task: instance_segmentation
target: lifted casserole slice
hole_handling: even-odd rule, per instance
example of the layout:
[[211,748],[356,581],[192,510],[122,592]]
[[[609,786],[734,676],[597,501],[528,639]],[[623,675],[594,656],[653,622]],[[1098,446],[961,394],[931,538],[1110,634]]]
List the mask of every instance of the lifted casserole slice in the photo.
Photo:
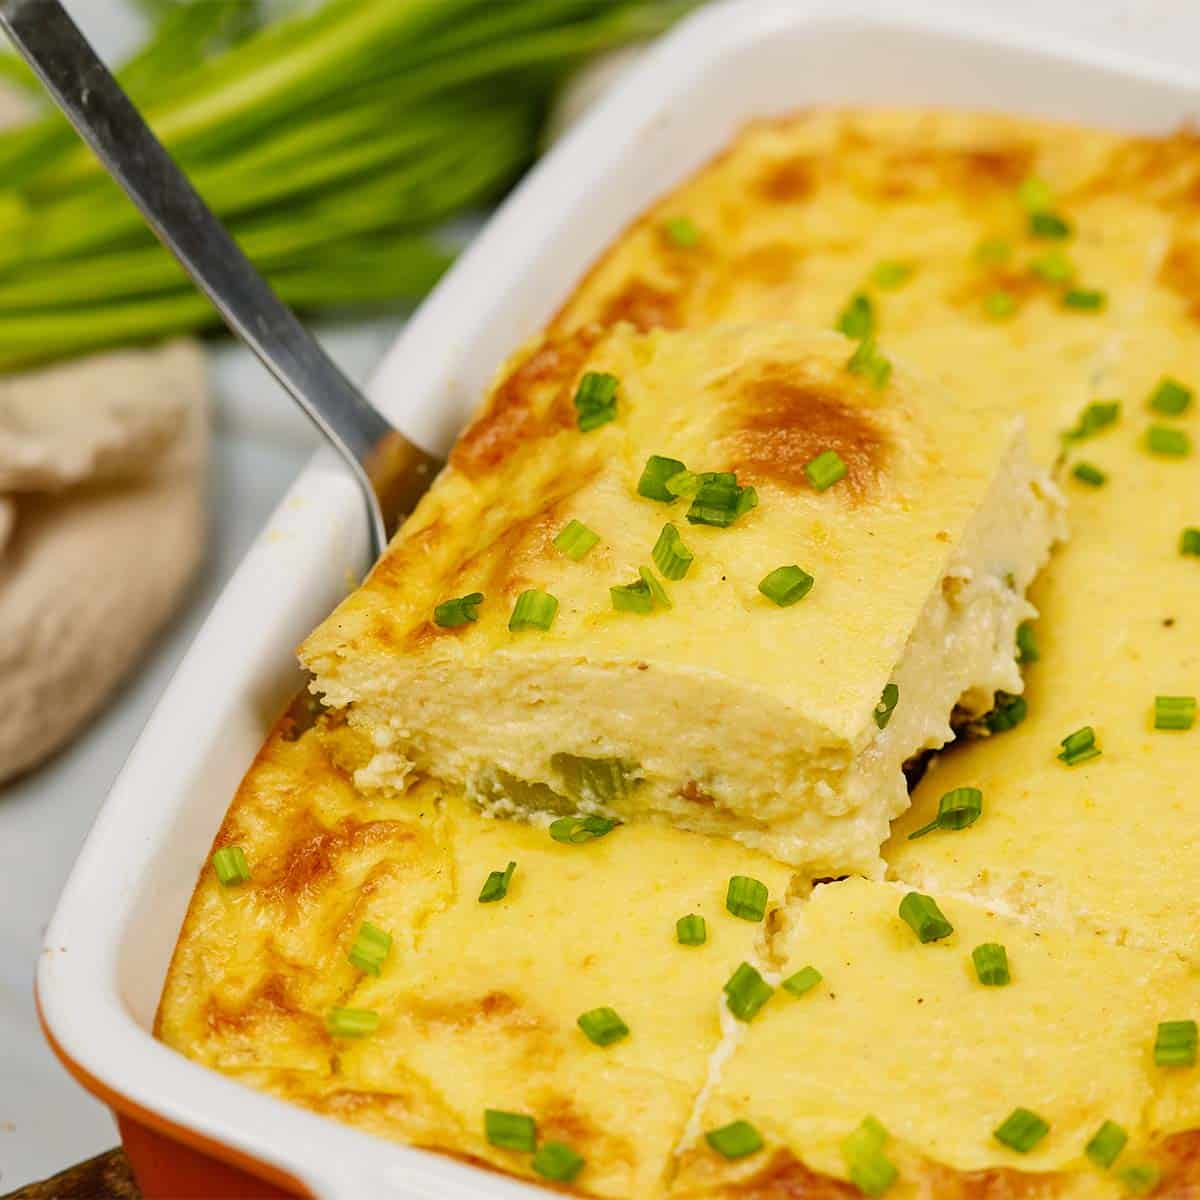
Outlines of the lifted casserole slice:
[[508,365],[441,476],[362,588],[344,602],[301,648],[319,693],[369,739],[375,753],[355,779],[359,786],[402,789],[415,771],[461,786],[485,810],[507,815],[597,812],[623,820],[656,818],[690,830],[728,836],[816,873],[881,872],[879,846],[908,800],[902,764],[951,738],[951,711],[985,712],[997,691],[1021,691],[1013,650],[1016,625],[1033,612],[1023,596],[1059,531],[1057,492],[1028,456],[1019,417],[966,395],[950,398],[937,386],[839,336],[767,324],[689,332],[586,331],[536,345]]

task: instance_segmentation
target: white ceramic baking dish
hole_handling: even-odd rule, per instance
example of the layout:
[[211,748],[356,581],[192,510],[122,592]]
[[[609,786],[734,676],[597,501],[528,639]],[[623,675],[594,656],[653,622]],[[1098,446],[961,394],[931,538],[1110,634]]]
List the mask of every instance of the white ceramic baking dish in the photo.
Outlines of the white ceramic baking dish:
[[[148,1127],[297,1191],[338,1199],[539,1195],[526,1185],[438,1156],[389,1144],[251,1091],[182,1058],[153,1039],[150,1029],[165,970],[197,874],[232,794],[271,722],[300,683],[292,648],[341,595],[364,540],[356,488],[327,454],[318,454],[277,511],[216,606],[145,730],[92,830],[48,930],[36,983],[44,1026],[64,1063],[119,1112],[147,1192],[165,1194],[164,1176],[142,1137]],[[1164,131],[1200,114],[1200,90],[1191,78],[1138,61],[969,25],[883,21],[852,0],[825,5],[739,0],[702,9],[663,41],[532,173],[412,320],[373,380],[372,398],[406,433],[433,450],[445,451],[502,356],[543,324],[597,254],[644,206],[723,146],[746,118],[816,104],[923,104],[1002,109],[1124,128]],[[173,1194],[242,1194],[225,1174],[205,1182],[202,1174]]]

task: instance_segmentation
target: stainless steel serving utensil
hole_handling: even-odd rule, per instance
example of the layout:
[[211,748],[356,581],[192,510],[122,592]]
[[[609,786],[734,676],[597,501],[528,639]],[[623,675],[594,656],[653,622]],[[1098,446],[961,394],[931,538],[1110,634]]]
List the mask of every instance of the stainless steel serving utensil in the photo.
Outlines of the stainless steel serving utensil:
[[345,376],[250,262],[178,167],[57,0],[0,0],[0,24],[74,126],[141,211],[152,230],[214,304],[228,326],[257,356],[343,457],[360,486],[369,523],[371,562],[383,552],[392,521],[412,507],[440,464],[393,428]]

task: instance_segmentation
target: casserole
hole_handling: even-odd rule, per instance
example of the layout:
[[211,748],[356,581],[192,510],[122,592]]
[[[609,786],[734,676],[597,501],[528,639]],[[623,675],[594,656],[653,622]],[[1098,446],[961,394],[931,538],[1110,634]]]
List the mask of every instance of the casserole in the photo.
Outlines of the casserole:
[[[93,830],[49,929],[37,978],[45,1029],[65,1060],[117,1109],[303,1192],[330,1196],[529,1195],[526,1186],[371,1139],[249,1092],[171,1053],[149,1036],[155,1000],[203,852],[271,720],[300,681],[291,666],[293,646],[335,602],[346,570],[341,548],[359,536],[358,496],[331,461],[320,455],[284,504],[214,611],[138,745]],[[408,434],[443,449],[502,356],[542,324],[587,265],[637,211],[724,144],[747,117],[821,101],[989,105],[1021,74],[1020,107],[1030,112],[1123,127],[1166,129],[1195,114],[1200,98],[1187,78],[1112,56],[1086,56],[971,30],[885,24],[839,6],[837,17],[800,14],[790,4],[717,5],[686,23],[532,175],[414,320],[377,375],[372,395]],[[153,1159],[134,1155],[150,1196]]]

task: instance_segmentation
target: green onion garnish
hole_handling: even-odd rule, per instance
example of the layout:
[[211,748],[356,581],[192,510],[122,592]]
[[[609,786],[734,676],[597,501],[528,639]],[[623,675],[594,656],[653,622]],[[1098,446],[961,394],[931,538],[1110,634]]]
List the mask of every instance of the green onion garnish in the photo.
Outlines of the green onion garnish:
[[558,1182],[569,1182],[577,1176],[585,1163],[585,1159],[567,1144],[555,1141],[549,1141],[542,1144],[534,1155],[531,1163],[533,1170],[545,1178]]
[[1035,1113],[1023,1107],[1017,1107],[993,1132],[993,1136],[1001,1143],[1021,1153],[1028,1153],[1049,1132],[1048,1123]]
[[1172,416],[1179,416],[1187,410],[1192,400],[1192,391],[1184,385],[1170,377],[1164,376],[1151,394],[1148,400],[1149,407],[1162,414]]
[[617,826],[618,822],[595,815],[569,816],[556,819],[549,827],[549,832],[552,839],[563,844],[581,844],[604,836]]
[[645,614],[652,612],[654,605],[654,599],[648,584],[641,578],[630,585],[616,585],[609,588],[612,608],[617,611]]
[[1200,557],[1200,528],[1188,527],[1182,531],[1179,546],[1180,555]]
[[735,1018],[744,1022],[752,1020],[771,997],[774,990],[754,967],[743,961],[723,987],[728,1009]]
[[846,364],[846,369],[853,373],[866,377],[876,389],[882,389],[889,381],[892,371],[892,364],[887,358],[878,352],[873,338],[866,338],[859,345]]
[[680,248],[690,249],[698,245],[700,238],[699,230],[693,221],[685,215],[669,219],[663,222],[663,232],[671,243]]
[[823,977],[820,971],[810,964],[801,969],[782,981],[781,986],[786,990],[797,997],[802,996],[818,985]]
[[1145,1195],[1153,1191],[1161,1180],[1161,1173],[1158,1167],[1149,1163],[1126,1166],[1117,1172],[1117,1177],[1128,1191],[1138,1195]]
[[501,900],[506,897],[516,866],[515,861],[510,861],[503,871],[495,870],[491,871],[487,877],[478,898],[479,903],[489,903]]
[[756,1152],[762,1147],[763,1141],[759,1131],[751,1124],[744,1120],[738,1120],[717,1129],[707,1131],[705,1137],[708,1144],[712,1149],[727,1159],[738,1159]]
[[222,886],[229,887],[249,882],[251,877],[244,851],[241,846],[227,846],[216,851],[212,857],[212,864],[218,879]]
[[1195,1020],[1177,1020],[1158,1023],[1154,1048],[1154,1062],[1158,1067],[1190,1067],[1195,1065],[1197,1056],[1197,1024]]
[[485,1136],[490,1144],[497,1147],[519,1151],[532,1152],[536,1144],[536,1124],[533,1118],[527,1115],[498,1110],[486,1109],[484,1115]]
[[796,565],[792,564],[779,567],[769,573],[758,583],[758,591],[778,606],[787,607],[795,604],[805,597],[813,587],[814,578]]
[[834,328],[853,340],[861,340],[871,336],[875,328],[875,319],[873,306],[869,297],[863,293],[856,293],[839,315]]
[[847,466],[836,450],[830,449],[822,452],[804,466],[804,473],[816,491],[822,492],[846,476]]
[[676,498],[666,487],[667,480],[686,470],[685,464],[678,460],[660,455],[651,455],[647,460],[637,486],[637,492],[644,497],[667,503],[673,502]]
[[984,717],[984,721],[990,733],[1000,733],[1011,729],[1023,721],[1027,713],[1027,704],[1023,696],[997,692],[995,696],[996,707]]
[[652,550],[652,559],[665,579],[677,581],[685,577],[694,559],[693,553],[683,544],[678,528],[671,523],[666,523],[663,528]]
[[359,970],[365,973],[377,976],[381,973],[381,968],[391,949],[393,940],[391,934],[366,921],[362,921],[348,956],[349,962]]
[[899,907],[899,915],[912,929],[922,943],[927,943],[943,939],[953,933],[953,927],[932,898],[914,891],[906,894]]
[[871,281],[877,286],[886,290],[898,288],[908,281],[914,271],[913,264],[892,260],[883,260],[876,265],[871,274]]
[[999,320],[1012,316],[1017,308],[1017,301],[1013,293],[1002,289],[998,289],[988,293],[984,298],[983,303],[984,312],[990,318]]
[[589,371],[582,376],[574,397],[578,428],[584,433],[616,419],[618,379],[612,374]]
[[1107,475],[1094,465],[1084,461],[1079,461],[1072,467],[1072,474],[1075,479],[1091,487],[1101,487],[1107,480]]
[[598,1046],[605,1047],[628,1036],[630,1029],[612,1007],[599,1007],[581,1014],[577,1019],[577,1024],[590,1041]]
[[1154,454],[1171,457],[1183,457],[1190,453],[1191,445],[1189,435],[1183,430],[1161,425],[1152,425],[1146,430],[1145,441],[1147,449]]
[[704,945],[707,940],[707,925],[704,917],[696,914],[690,914],[678,919],[676,923],[676,934],[677,942],[681,945],[691,946]]
[[893,1184],[897,1176],[897,1170],[883,1152],[888,1139],[888,1132],[876,1118],[868,1116],[841,1143],[840,1150],[851,1180],[864,1194],[873,1198],[881,1197]]
[[686,519],[693,524],[700,524],[724,528],[730,525],[747,512],[757,506],[758,498],[756,490],[750,486],[740,486],[735,482],[729,482],[736,477],[725,474],[717,478],[708,478],[701,483],[686,514]]
[[1048,184],[1042,178],[1031,176],[1024,180],[1020,185],[1017,193],[1020,204],[1030,213],[1041,212],[1049,209],[1052,203],[1052,194]]
[[736,484],[736,474],[732,472],[710,472],[698,473],[687,470],[683,470],[666,480],[666,489],[673,498],[694,497],[704,482],[718,482],[732,485]]
[[478,620],[477,610],[484,600],[483,594],[478,592],[440,603],[434,608],[434,623],[440,627],[452,629]]
[[1154,728],[1160,730],[1174,730],[1183,731],[1191,729],[1195,721],[1197,710],[1197,698],[1193,696],[1156,696],[1154,704]]
[[1120,401],[1098,401],[1090,403],[1082,410],[1074,428],[1063,433],[1062,437],[1064,441],[1077,441],[1090,437],[1118,421],[1120,410]]
[[754,878],[734,874],[727,883],[726,908],[733,915],[749,921],[761,921],[765,915],[768,893],[766,885]]
[[909,834],[907,839],[912,840],[923,836],[937,829],[960,830],[974,824],[981,814],[982,808],[982,791],[973,787],[958,787],[940,797],[938,813],[934,820]]
[[1046,211],[1038,211],[1030,214],[1028,225],[1030,234],[1035,237],[1053,239],[1061,239],[1071,236],[1071,226],[1066,220],[1057,214]]
[[1074,274],[1075,268],[1069,257],[1061,249],[1054,249],[1031,261],[1030,269],[1033,274],[1049,283],[1060,284],[1068,282]]
[[380,1024],[380,1015],[376,1012],[363,1009],[335,1007],[329,1010],[326,1017],[326,1029],[331,1036],[356,1038],[366,1036],[375,1032]]
[[1099,290],[1079,288],[1070,288],[1063,294],[1062,303],[1064,307],[1078,311],[1098,311],[1104,308],[1107,301],[1106,294]]
[[665,589],[651,570],[642,565],[639,569],[639,577],[649,590],[654,604],[668,609],[673,607]]
[[1129,1136],[1121,1126],[1110,1120],[1105,1120],[1085,1146],[1085,1154],[1094,1163],[1104,1169],[1110,1168],[1120,1154],[1127,1142]]
[[1060,744],[1062,748],[1057,757],[1070,767],[1099,756],[1102,752],[1095,744],[1095,732],[1091,726],[1084,726],[1063,739]]
[[507,626],[511,632],[530,630],[549,631],[558,609],[558,600],[552,595],[538,589],[529,589],[519,594]]
[[1040,654],[1032,622],[1023,620],[1018,626],[1016,633],[1016,656],[1019,663],[1032,663],[1039,660]]
[[1005,946],[995,943],[983,943],[972,950],[972,959],[979,982],[986,986],[1003,986],[1009,984],[1011,978]]
[[574,561],[580,561],[601,540],[597,534],[577,519],[573,519],[558,533],[553,542],[554,547],[566,557]]
[[875,707],[873,715],[877,727],[881,730],[885,729],[890,721],[899,699],[899,689],[896,683],[888,683],[883,689],[880,700]]
[[1011,242],[1001,237],[988,237],[982,239],[976,246],[973,252],[974,259],[980,264],[994,266],[1003,264],[1012,256],[1013,248]]

